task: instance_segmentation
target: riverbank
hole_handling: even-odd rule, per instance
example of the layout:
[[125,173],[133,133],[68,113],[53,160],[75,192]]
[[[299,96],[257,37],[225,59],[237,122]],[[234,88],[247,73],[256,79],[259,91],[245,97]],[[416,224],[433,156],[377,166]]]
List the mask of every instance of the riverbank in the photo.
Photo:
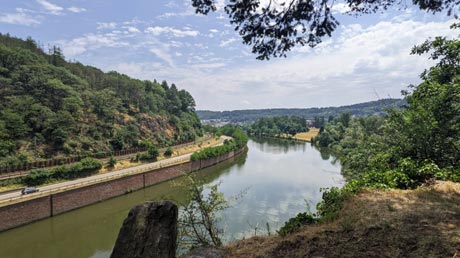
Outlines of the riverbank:
[[460,183],[438,181],[434,185],[421,187],[415,190],[365,190],[346,201],[337,218],[333,221],[315,225],[305,226],[295,233],[284,237],[278,236],[259,236],[235,242],[227,247],[230,253],[230,257],[341,257],[458,257],[460,253]]
[[266,135],[261,136],[263,137],[280,139],[284,139],[295,140],[305,142],[311,142],[311,140],[319,134],[319,128],[309,128],[309,131],[307,132],[301,132],[297,133],[294,135],[287,134],[273,135],[270,136]]
[[39,220],[57,215],[95,203],[128,193],[184,175],[185,173],[189,173],[212,166],[221,162],[234,158],[247,150],[247,148],[241,148],[212,158],[194,161],[190,161],[190,156],[173,158],[166,163],[157,162],[154,168],[150,165],[142,168],[136,168],[132,171],[118,171],[116,175],[110,177],[98,178],[83,182],[77,182],[73,181],[71,185],[67,185],[53,189],[47,189],[38,193],[29,195],[24,197],[9,198],[0,203],[0,231],[6,230]]

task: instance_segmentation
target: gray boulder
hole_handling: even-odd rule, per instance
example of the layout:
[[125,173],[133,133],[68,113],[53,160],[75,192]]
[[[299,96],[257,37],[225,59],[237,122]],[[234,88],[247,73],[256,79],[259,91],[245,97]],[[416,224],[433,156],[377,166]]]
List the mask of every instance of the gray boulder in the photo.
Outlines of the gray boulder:
[[176,205],[169,201],[162,201],[158,202],[147,202],[132,208],[124,222],[117,239],[112,253],[110,258],[174,258],[176,249],[178,209]]

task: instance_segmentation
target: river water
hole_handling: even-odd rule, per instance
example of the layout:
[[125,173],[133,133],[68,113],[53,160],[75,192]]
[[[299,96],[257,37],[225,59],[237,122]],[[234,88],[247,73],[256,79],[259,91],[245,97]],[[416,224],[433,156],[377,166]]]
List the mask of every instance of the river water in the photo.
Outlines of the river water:
[[[227,241],[259,234],[267,234],[267,222],[272,233],[284,224],[286,220],[305,210],[308,204],[313,212],[316,204],[321,198],[320,188],[343,185],[343,178],[340,173],[340,164],[326,152],[320,152],[309,144],[276,139],[254,138],[248,142],[249,151],[232,162],[224,162],[216,166],[196,172],[197,177],[207,183],[221,183],[219,188],[228,198],[243,193],[222,216],[222,222]],[[185,179],[179,178],[119,197],[5,232],[0,233],[0,258],[30,258],[34,257],[53,258],[108,258],[110,254],[123,221],[132,206],[150,200],[170,199],[182,203],[187,201],[187,194],[183,187]]]

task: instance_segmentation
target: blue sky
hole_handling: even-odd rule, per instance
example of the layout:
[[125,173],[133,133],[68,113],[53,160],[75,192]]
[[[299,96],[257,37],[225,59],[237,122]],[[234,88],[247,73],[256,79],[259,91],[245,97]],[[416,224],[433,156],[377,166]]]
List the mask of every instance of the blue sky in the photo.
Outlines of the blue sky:
[[147,0],[115,1],[99,0],[0,0],[0,32],[22,37],[31,36],[45,46],[57,45],[62,48],[67,59],[76,60],[108,71],[113,70],[141,79],[173,82],[179,87],[190,91],[196,100],[198,109],[221,110],[290,107],[300,108],[345,105],[388,97],[400,97],[400,92],[410,84],[419,83],[418,75],[432,63],[426,58],[409,55],[411,48],[428,38],[441,35],[452,36],[457,34],[449,29],[452,20],[444,14],[428,15],[411,7],[377,14],[354,17],[344,14],[346,7],[339,2],[333,7],[341,24],[331,38],[325,38],[322,44],[313,49],[306,47],[299,47],[288,53],[288,57],[266,61],[256,60],[249,47],[242,44],[241,40],[230,25],[222,9],[225,0],[218,1],[218,12],[206,16],[196,15],[188,0]]

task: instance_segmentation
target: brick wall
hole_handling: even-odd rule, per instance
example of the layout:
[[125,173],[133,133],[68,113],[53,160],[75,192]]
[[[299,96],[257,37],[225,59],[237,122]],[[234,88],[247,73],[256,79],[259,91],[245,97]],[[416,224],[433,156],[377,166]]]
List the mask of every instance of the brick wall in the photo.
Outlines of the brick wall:
[[169,167],[167,167],[144,173],[145,175],[145,185],[146,187],[175,178],[183,175],[183,174],[191,172],[191,161],[186,163]]
[[122,195],[128,192],[140,189],[144,187],[144,182],[142,173],[136,175],[123,177],[113,180],[96,184],[59,193],[53,194],[52,198],[53,204],[53,215],[57,215],[68,211],[82,207],[118,196]]
[[11,228],[19,226],[38,220],[52,216],[51,215],[50,196],[46,196],[44,197],[38,198],[14,204],[8,206],[0,207],[0,232]]
[[193,172],[201,169],[201,161],[199,160],[195,160],[197,161],[192,161],[191,164],[191,172]]

